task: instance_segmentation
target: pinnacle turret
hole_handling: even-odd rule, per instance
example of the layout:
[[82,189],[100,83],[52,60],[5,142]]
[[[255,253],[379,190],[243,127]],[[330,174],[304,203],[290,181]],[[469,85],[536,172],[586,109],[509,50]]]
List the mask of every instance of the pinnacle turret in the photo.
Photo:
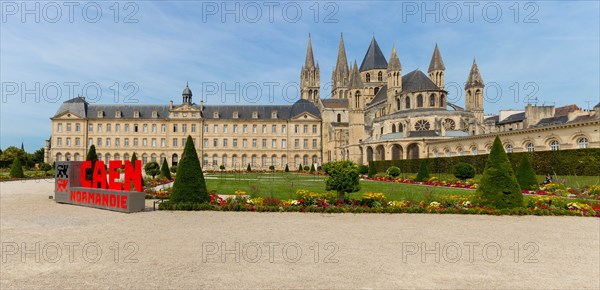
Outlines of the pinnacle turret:
[[363,84],[361,79],[356,61],[355,60],[352,71],[350,75],[350,89],[362,89],[364,85]]
[[475,58],[474,60],[465,86],[465,90],[466,89],[474,87],[484,87],[484,83],[479,71],[478,67],[476,63]]
[[395,46],[393,46],[392,51],[388,65],[387,70],[390,71],[399,71],[403,68],[401,68],[401,64],[396,51]]
[[436,43],[435,47],[430,63],[428,71],[429,73],[433,71],[440,70],[445,70],[445,67],[440,53],[438,47]]

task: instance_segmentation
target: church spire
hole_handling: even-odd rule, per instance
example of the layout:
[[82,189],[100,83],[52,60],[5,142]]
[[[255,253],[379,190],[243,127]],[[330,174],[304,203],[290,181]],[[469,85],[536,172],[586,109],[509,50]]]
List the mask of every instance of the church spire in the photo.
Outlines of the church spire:
[[315,66],[312,46],[310,34],[309,32],[308,40],[308,44],[305,63],[305,68],[314,68]]
[[465,89],[477,87],[484,87],[484,83],[479,71],[478,67],[476,63],[475,59],[474,59],[465,87]]
[[396,51],[395,44],[392,49],[392,54],[391,52],[390,60],[388,64],[387,70],[390,71],[400,71],[401,69],[401,64]]
[[348,63],[346,55],[344,42],[343,38],[343,34],[340,35],[340,40],[337,59],[335,70],[338,74],[344,73],[348,74],[349,70]]
[[445,67],[440,53],[438,47],[437,42],[435,46],[435,47],[430,63],[428,71],[430,74],[432,71],[439,70],[445,70]]
[[364,85],[363,85],[359,72],[356,60],[355,59],[352,71],[350,75],[350,89],[362,89]]

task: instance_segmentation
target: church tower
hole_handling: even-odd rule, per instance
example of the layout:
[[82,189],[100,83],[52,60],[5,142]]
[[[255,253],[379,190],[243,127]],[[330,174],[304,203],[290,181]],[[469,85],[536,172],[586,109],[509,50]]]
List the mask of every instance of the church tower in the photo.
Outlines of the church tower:
[[347,151],[347,159],[355,162],[359,164],[362,162],[362,153],[359,144],[366,138],[365,127],[365,108],[366,102],[364,88],[364,83],[362,82],[356,61],[355,60],[352,70],[350,74],[349,89],[348,93],[349,97],[349,110],[348,114],[349,120],[349,140],[353,140],[349,144]]
[[388,114],[398,111],[400,108],[399,106],[400,102],[399,98],[402,90],[402,69],[400,61],[394,45],[387,68],[387,105],[386,110]]
[[192,92],[189,87],[187,83],[186,86],[183,91],[182,94],[182,103],[185,104],[192,104]]
[[336,65],[332,73],[332,98],[336,98],[340,99],[347,98],[347,92],[349,88],[349,84],[350,72],[346,55],[344,41],[341,33]]
[[428,71],[429,78],[441,89],[444,90],[444,75],[445,67],[440,53],[437,44],[436,44],[430,63]]
[[466,101],[465,110],[474,113],[476,118],[479,123],[483,123],[483,111],[484,113],[483,103],[484,83],[475,60],[473,62],[465,87],[465,91]]
[[305,63],[301,71],[300,83],[301,93],[301,98],[310,101],[316,105],[319,101],[320,81],[320,72],[318,62],[316,66],[315,65],[312,46],[311,39],[309,34],[307,51]]

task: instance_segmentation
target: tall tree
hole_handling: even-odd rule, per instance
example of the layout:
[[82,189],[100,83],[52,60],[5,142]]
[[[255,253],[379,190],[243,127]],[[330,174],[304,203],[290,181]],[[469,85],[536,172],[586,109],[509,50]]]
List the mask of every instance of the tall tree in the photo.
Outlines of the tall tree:
[[525,154],[525,155],[521,160],[518,168],[517,169],[516,177],[521,189],[530,190],[537,188],[538,184],[536,174],[533,168],[529,158],[529,154]]
[[326,186],[326,190],[333,190],[337,192],[338,196],[338,200],[343,202],[345,199],[345,194],[360,191],[360,182],[358,168],[354,162],[350,161],[338,161],[336,162],[329,162],[324,165],[324,171],[328,173],[329,177],[325,180]]
[[161,176],[170,180],[172,179],[171,173],[167,162],[165,157],[163,160],[163,162],[161,168]]
[[173,186],[173,190],[171,194],[171,201],[175,202],[192,203],[201,203],[210,201],[209,196],[197,153],[195,149],[193,140],[191,136],[188,136],[186,142],[184,151],[181,160],[178,166],[177,172]]
[[[92,181],[93,179],[93,175],[94,169],[98,160],[98,157],[96,152],[95,145],[91,145],[86,156],[86,161],[91,161],[92,165],[90,169],[86,169],[86,179]],[[98,186],[97,184],[93,184],[93,181],[92,183],[92,187],[97,188]]]
[[510,162],[499,137],[497,136],[494,141],[491,151],[488,157],[480,184],[476,192],[480,196],[483,203],[499,209],[523,207],[523,196]]
[[10,177],[17,178],[21,178],[25,177],[24,174],[21,162],[19,158],[14,158],[13,161],[10,172]]

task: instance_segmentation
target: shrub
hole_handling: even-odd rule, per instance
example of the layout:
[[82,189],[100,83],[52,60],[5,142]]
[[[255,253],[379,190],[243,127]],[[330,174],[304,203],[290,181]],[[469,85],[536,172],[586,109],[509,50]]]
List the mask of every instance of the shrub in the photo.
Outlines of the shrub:
[[172,178],[171,174],[170,169],[166,160],[166,157],[163,161],[161,168],[161,176],[170,180],[172,179]]
[[363,166],[362,164],[358,166],[358,170],[359,174],[364,175],[368,174],[369,168],[368,166],[364,165]]
[[287,172],[289,172],[289,169],[288,164],[286,164],[285,169],[284,171]]
[[310,169],[311,168],[307,165],[303,167],[303,171],[309,171]]
[[368,173],[368,177],[374,177],[377,173],[377,171],[372,161],[371,163],[370,161],[369,166]]
[[181,159],[179,171],[176,176],[171,195],[171,199],[174,203],[181,202],[198,203],[209,202],[209,197],[199,160],[194,145],[192,137],[188,135],[184,151]]
[[25,177],[20,159],[21,158],[14,158],[11,167],[10,173],[10,177],[17,178],[23,178]]
[[462,162],[455,164],[453,173],[455,177],[459,179],[464,180],[475,177],[475,167],[468,163]]
[[415,179],[415,181],[420,182],[426,181],[430,176],[429,177],[429,172],[426,164],[425,161],[422,160],[420,163],[419,170],[417,175]]
[[248,162],[246,170],[247,172],[251,172],[252,171],[251,166]]
[[174,165],[169,168],[169,169],[171,173],[177,173],[178,166],[176,165]]
[[298,168],[298,170],[300,173],[303,169],[302,165],[300,164]]
[[312,173],[316,172],[316,170],[314,166],[314,163],[310,168],[310,173]]
[[[86,156],[86,161],[91,161],[91,168],[87,169],[86,170],[86,179],[92,181],[93,179],[93,174],[95,165],[98,160],[97,154],[96,152],[95,145],[91,145]],[[93,188],[97,187],[97,185],[92,182],[92,186]]]
[[325,180],[326,186],[326,190],[335,190],[338,194],[338,200],[343,202],[345,198],[345,193],[349,193],[356,192],[360,190],[360,185],[359,178],[358,169],[355,163],[351,161],[338,161],[329,163],[329,172],[330,176]]
[[528,154],[527,156],[526,154],[519,164],[519,167],[517,168],[516,177],[521,189],[530,190],[537,188],[538,184],[535,172],[530,162]]
[[499,137],[496,137],[487,161],[477,192],[480,197],[483,204],[493,206],[498,209],[514,208],[523,206],[523,196],[520,188],[507,155],[503,147]]
[[153,178],[161,172],[159,164],[156,162],[152,161],[145,164],[144,169],[145,173]]
[[275,166],[274,165],[270,165],[272,166],[269,166],[269,170],[274,171],[275,170]]
[[395,166],[392,166],[388,168],[386,172],[387,174],[393,177],[398,177],[401,173],[400,169],[399,168]]
[[224,165],[220,165],[219,168],[222,172],[223,171],[225,170],[225,166]]
[[47,175],[47,171],[48,171],[52,169],[52,166],[50,164],[46,163],[42,163],[38,165],[40,170],[45,172]]

